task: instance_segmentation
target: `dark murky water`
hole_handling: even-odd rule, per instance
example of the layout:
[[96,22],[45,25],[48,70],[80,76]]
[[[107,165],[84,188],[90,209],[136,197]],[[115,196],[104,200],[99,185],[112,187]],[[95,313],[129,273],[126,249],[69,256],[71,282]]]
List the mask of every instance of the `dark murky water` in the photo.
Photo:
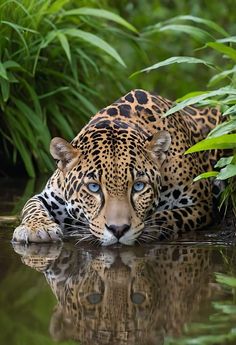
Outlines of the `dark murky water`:
[[235,259],[236,249],[232,241],[226,245],[213,230],[204,232],[195,239],[186,238],[176,243],[164,243],[143,247],[125,247],[120,246],[108,248],[91,247],[68,242],[63,245],[11,245],[10,239],[16,220],[14,216],[18,213],[26,199],[36,190],[41,188],[40,183],[19,181],[13,184],[8,181],[0,181],[1,194],[0,207],[0,344],[21,345],[45,345],[59,343],[71,345],[77,343],[84,345],[94,344],[151,345],[190,345],[236,344],[236,284]]

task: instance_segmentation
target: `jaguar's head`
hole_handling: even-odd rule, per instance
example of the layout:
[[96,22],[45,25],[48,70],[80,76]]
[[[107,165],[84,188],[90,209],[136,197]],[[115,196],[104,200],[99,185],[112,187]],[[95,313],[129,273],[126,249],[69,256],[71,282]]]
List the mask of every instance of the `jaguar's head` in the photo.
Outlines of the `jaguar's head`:
[[130,245],[141,235],[144,227],[144,222],[149,212],[157,206],[160,192],[161,182],[160,168],[166,156],[165,153],[169,148],[171,141],[170,134],[166,131],[160,131],[153,136],[146,136],[136,129],[129,127],[125,122],[117,121],[101,121],[88,126],[71,144],[60,138],[54,138],[51,143],[50,151],[52,155],[58,162],[58,166],[64,176],[64,194],[69,214],[76,219],[82,218],[87,221],[92,234],[99,239],[102,245],[108,245],[118,242]]

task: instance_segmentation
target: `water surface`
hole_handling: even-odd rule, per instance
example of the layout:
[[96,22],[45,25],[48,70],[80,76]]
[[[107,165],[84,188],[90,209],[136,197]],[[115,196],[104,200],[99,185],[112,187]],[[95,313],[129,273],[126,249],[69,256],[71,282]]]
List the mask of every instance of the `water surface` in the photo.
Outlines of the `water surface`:
[[[236,251],[233,240],[227,243],[219,234],[228,229],[220,229],[218,233],[211,229],[203,232],[195,238],[186,237],[175,243],[164,243],[139,247],[118,246],[107,248],[95,247],[89,244],[67,242],[61,245],[12,245],[10,239],[17,220],[16,216],[25,201],[32,193],[41,188],[40,183],[19,181],[12,183],[8,181],[1,182],[0,215],[5,217],[0,220],[0,344],[21,345],[56,344],[115,344],[139,345],[232,344],[236,344],[236,315],[234,279],[226,281],[225,275],[235,277],[235,257]],[[222,278],[227,285],[219,282]]]

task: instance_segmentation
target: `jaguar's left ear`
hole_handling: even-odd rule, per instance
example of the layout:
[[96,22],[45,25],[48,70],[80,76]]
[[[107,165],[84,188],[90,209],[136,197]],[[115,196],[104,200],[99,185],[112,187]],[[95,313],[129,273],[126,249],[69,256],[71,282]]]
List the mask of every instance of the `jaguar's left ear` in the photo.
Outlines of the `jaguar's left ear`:
[[163,131],[159,131],[153,135],[152,139],[146,144],[146,148],[147,150],[150,154],[152,158],[152,159],[161,164],[162,164],[166,157],[166,156],[165,152],[169,149],[171,142],[171,137],[169,132],[168,131],[162,130]]
[[63,139],[58,137],[56,137],[51,140],[50,147],[50,152],[53,158],[58,161],[57,164],[59,169],[63,171],[64,173],[72,169],[78,161],[79,157],[79,150],[71,145],[70,143]]

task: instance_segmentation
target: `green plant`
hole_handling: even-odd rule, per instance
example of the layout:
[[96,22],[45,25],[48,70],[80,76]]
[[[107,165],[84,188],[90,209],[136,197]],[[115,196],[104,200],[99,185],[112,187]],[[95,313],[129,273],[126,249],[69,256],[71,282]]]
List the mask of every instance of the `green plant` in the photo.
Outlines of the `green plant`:
[[[100,74],[100,66],[106,66],[109,70],[114,62],[122,67],[126,67],[124,61],[113,46],[107,42],[114,34],[111,29],[116,25],[135,34],[137,30],[130,24],[115,13],[97,8],[86,7],[74,0],[0,0],[0,131],[1,135],[0,144],[1,151],[15,163],[19,157],[23,162],[28,175],[34,178],[36,169],[43,173],[53,170],[54,166],[48,152],[51,136],[60,134],[68,139],[72,139],[74,135],[74,128],[78,129],[97,109],[93,102],[94,98],[102,100],[101,96],[90,81],[93,75]],[[86,1],[87,5],[93,5],[93,1]]]
[[[153,32],[171,31],[172,35],[181,33],[189,35],[194,39],[200,42],[202,46],[197,49],[202,51],[203,58],[201,59],[191,56],[177,56],[171,57],[139,71],[135,72],[132,76],[158,69],[158,68],[178,63],[201,64],[205,65],[214,72],[207,85],[208,90],[191,92],[182,97],[177,100],[177,104],[168,111],[164,116],[168,116],[185,107],[194,104],[201,107],[207,105],[220,107],[225,121],[212,130],[208,135],[208,137],[187,150],[185,154],[200,151],[212,149],[232,149],[230,157],[222,157],[215,166],[216,170],[199,175],[195,180],[203,178],[214,177],[220,180],[228,180],[228,185],[223,194],[222,201],[232,201],[234,210],[236,213],[236,189],[235,185],[236,173],[236,134],[234,134],[236,129],[236,71],[235,67],[236,57],[236,50],[234,47],[236,40],[236,36],[231,36],[222,28],[212,21],[201,18],[188,15],[173,18],[165,22],[147,28],[146,35],[154,34]],[[211,60],[206,58],[206,51],[211,50]]]

